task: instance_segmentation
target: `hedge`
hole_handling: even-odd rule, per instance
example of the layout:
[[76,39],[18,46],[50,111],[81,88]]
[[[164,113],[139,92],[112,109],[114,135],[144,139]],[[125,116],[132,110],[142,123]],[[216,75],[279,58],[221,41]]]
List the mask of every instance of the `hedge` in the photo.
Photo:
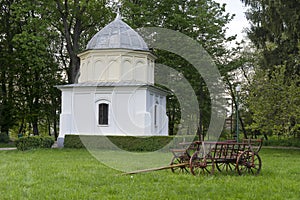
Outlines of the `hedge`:
[[[158,136],[144,137],[122,136],[88,136],[70,135],[66,135],[64,141],[64,148],[85,148],[85,144],[90,149],[94,149],[113,150],[119,148],[127,151],[138,152],[149,152],[159,150],[168,144],[168,143],[175,138],[171,136]],[[115,145],[112,145],[106,140],[108,139]]]
[[34,149],[43,148],[51,148],[54,143],[54,139],[52,137],[48,136],[32,136],[28,137],[24,137],[20,138],[19,139],[15,141],[17,149],[22,151]]
[[283,139],[272,139],[264,140],[263,142],[263,146],[276,146],[293,147],[300,147],[300,139],[298,138],[287,138]]

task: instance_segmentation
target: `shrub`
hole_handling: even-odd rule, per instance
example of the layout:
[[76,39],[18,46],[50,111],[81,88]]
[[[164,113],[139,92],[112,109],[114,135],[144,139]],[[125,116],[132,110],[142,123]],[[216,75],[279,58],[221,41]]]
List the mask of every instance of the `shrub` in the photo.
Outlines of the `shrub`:
[[265,140],[264,141],[263,145],[266,146],[276,146],[293,147],[300,147],[300,139],[298,138],[289,138],[281,139],[277,139],[271,138],[273,139]]
[[85,148],[84,145],[81,140],[79,135],[65,135],[64,143],[64,147],[67,148]]
[[40,138],[41,141],[40,142],[40,148],[51,148],[54,143],[54,139],[53,138],[48,136],[49,137],[44,137],[46,136]]
[[139,137],[127,136],[128,137],[120,136],[116,136],[112,137],[108,137],[108,139],[117,146],[122,149],[128,151],[136,151],[140,152],[149,151],[154,151],[158,150],[162,148],[169,143],[172,139],[172,137],[162,136],[143,137]]
[[53,138],[48,136],[44,137],[38,136],[33,136],[29,137],[24,137],[20,138],[15,142],[16,144],[17,149],[23,151],[32,149],[43,148],[51,148],[54,143],[54,139]]
[[[160,136],[144,137],[122,136],[88,136],[70,135],[66,135],[64,141],[64,148],[85,148],[84,144],[88,144],[89,148],[95,149],[112,150],[117,149],[114,147],[116,146],[121,149],[128,151],[139,152],[151,151],[155,151],[160,149],[169,143],[174,137],[168,136]],[[115,146],[109,144],[106,142],[108,138]]]
[[0,133],[0,143],[8,143],[9,141],[9,136],[5,133]]

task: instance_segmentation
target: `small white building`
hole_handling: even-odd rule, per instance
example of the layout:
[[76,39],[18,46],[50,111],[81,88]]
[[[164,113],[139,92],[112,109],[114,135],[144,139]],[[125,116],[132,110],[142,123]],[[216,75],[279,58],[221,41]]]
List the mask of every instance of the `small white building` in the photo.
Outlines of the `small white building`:
[[74,84],[58,86],[62,93],[62,106],[60,118],[60,130],[58,140],[58,145],[62,148],[65,135],[91,135],[120,136],[164,136],[168,135],[168,118],[166,114],[166,97],[167,93],[154,85],[154,67],[156,58],[149,50],[142,37],[129,26],[121,20],[119,13],[115,20],[110,23],[95,35],[89,42],[85,51],[79,54],[81,63],[78,83]]

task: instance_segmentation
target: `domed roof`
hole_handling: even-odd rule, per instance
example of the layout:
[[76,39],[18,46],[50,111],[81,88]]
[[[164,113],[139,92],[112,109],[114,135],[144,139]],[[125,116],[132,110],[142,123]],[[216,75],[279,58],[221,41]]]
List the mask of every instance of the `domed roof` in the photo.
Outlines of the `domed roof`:
[[93,37],[89,42],[87,45],[86,49],[88,50],[95,49],[120,49],[118,48],[125,49],[138,50],[149,51],[149,49],[147,45],[141,36],[128,25],[124,22],[121,19],[121,15],[120,17],[119,13],[115,20],[110,23],[101,30],[95,35]]

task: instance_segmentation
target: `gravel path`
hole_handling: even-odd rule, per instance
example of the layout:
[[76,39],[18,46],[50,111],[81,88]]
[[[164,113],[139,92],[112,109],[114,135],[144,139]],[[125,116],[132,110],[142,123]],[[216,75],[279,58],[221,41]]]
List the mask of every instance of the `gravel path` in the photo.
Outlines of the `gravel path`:
[[11,147],[7,148],[0,148],[0,151],[6,151],[13,150],[17,150],[17,148],[15,147]]
[[262,146],[262,148],[277,149],[291,149],[300,150],[300,148],[298,147],[292,147],[278,146]]

